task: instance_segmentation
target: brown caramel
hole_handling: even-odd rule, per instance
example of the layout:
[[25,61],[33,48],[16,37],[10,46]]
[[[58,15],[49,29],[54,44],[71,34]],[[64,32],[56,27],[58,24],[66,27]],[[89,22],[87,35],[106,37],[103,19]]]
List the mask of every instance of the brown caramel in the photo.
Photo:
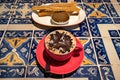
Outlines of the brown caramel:
[[69,20],[69,16],[67,12],[59,11],[60,12],[56,12],[52,14],[52,19],[56,22],[65,22]]

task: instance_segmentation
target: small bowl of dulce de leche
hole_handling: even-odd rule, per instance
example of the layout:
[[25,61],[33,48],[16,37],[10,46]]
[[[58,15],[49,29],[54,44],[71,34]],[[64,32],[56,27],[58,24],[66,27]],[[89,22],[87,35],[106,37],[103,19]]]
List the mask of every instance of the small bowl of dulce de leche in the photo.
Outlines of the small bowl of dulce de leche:
[[57,30],[50,32],[45,38],[45,49],[49,56],[55,60],[59,61],[63,61],[66,60],[71,57],[71,56],[73,52],[76,47],[76,40],[74,36],[69,32],[64,30]]
[[54,12],[51,16],[51,21],[53,24],[60,25],[68,24],[69,20],[69,14],[67,12],[63,11],[56,11],[58,12]]

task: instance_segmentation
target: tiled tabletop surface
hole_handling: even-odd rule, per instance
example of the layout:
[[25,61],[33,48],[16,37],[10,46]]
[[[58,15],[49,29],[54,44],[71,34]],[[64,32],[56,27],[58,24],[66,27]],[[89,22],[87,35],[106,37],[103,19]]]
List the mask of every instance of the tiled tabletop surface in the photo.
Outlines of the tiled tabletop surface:
[[[120,0],[75,0],[82,9],[85,10],[87,18],[80,24],[73,27],[65,27],[64,29],[69,31],[81,41],[83,45],[85,53],[85,56],[83,61],[82,64],[74,73],[65,75],[51,75],[52,79],[54,79],[54,77],[58,77],[61,79],[65,79],[72,80],[73,78],[81,80],[120,80],[120,27]],[[3,79],[22,79],[42,79],[44,80],[45,78],[44,74],[41,68],[37,65],[35,51],[36,53],[36,47],[38,43],[42,38],[45,35],[49,32],[50,27],[39,26],[39,25],[34,23],[31,19],[31,7],[35,5],[40,5],[43,3],[67,2],[67,0],[0,0],[0,80]]]

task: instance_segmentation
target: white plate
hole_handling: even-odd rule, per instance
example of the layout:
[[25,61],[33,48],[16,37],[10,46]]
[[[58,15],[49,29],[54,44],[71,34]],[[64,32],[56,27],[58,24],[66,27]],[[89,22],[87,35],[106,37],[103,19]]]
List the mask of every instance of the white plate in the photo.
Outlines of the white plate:
[[61,27],[72,26],[76,25],[80,23],[85,19],[86,15],[84,10],[80,9],[80,11],[78,15],[71,15],[69,21],[69,23],[68,24],[60,25],[56,25],[51,23],[51,16],[46,16],[40,17],[34,12],[32,12],[32,19],[37,23],[41,25],[53,27]]

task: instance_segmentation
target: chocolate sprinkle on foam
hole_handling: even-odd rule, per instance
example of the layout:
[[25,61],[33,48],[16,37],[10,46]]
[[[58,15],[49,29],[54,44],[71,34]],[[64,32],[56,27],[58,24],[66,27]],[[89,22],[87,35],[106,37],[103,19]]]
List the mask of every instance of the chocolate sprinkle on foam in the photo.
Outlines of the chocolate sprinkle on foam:
[[64,54],[66,52],[70,52],[70,50],[73,45],[72,44],[73,42],[72,41],[73,39],[65,32],[59,33],[61,32],[57,31],[53,34],[50,34],[50,39],[48,43],[49,49],[54,51],[55,49],[59,50],[59,53],[63,53]]

